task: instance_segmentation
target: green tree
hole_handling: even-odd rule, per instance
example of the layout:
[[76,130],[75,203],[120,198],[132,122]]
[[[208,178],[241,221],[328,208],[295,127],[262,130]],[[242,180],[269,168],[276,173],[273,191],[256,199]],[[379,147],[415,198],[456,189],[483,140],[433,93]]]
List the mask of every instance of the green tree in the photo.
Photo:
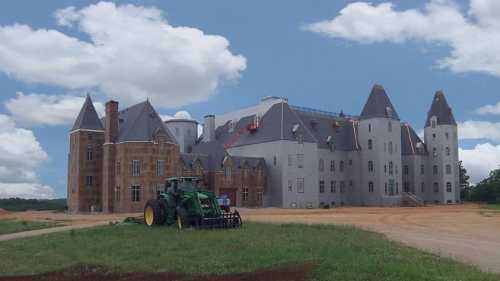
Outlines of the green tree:
[[469,181],[470,177],[467,175],[467,171],[463,165],[463,161],[459,161],[458,165],[459,171],[459,180],[461,191],[461,199],[465,201],[469,201],[471,200],[471,196],[472,188],[470,185]]
[[491,203],[500,203],[500,169],[496,169],[491,171],[488,177],[479,182],[476,186],[472,188],[470,196],[471,200],[475,201],[479,201]]

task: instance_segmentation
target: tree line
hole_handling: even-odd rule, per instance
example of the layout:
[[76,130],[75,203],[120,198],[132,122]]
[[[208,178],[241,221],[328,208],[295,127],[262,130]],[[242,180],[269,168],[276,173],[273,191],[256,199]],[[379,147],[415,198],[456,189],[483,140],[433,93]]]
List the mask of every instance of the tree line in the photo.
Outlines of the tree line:
[[460,183],[462,188],[461,193],[461,198],[463,201],[467,201],[484,202],[492,204],[500,204],[500,169],[492,170],[489,174],[489,176],[478,183],[474,185],[469,185],[469,177],[466,170],[463,166],[461,161],[459,162],[460,174]]

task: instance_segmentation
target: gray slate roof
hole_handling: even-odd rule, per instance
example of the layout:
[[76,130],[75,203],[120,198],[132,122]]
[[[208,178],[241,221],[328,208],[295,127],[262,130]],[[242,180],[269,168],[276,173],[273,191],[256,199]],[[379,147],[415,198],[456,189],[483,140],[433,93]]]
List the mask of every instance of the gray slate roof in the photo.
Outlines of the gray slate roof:
[[91,99],[89,95],[87,95],[86,99],[71,130],[72,131],[79,129],[98,130],[104,130],[103,126],[99,118]]
[[209,162],[209,156],[207,155],[198,154],[186,153],[181,153],[180,157],[183,164],[185,168],[190,169],[191,169],[196,161],[200,161],[202,165],[203,169],[208,170],[210,169]]
[[426,122],[425,126],[427,127],[430,126],[430,118],[433,116],[437,116],[437,125],[457,125],[451,110],[442,91],[436,91],[431,107],[428,113]]
[[[381,85],[375,84],[372,89],[372,90],[364,107],[360,116],[360,119],[366,119],[380,117],[391,118],[396,120],[400,120],[400,119],[395,109],[386,93],[384,89]],[[391,112],[389,116],[388,108]]]
[[119,112],[119,131],[118,140],[119,142],[130,141],[152,141],[155,134],[160,133],[167,135],[168,140],[175,143],[175,139],[148,100],[147,101],[134,105]]
[[[426,146],[410,125],[406,123],[401,124],[401,146],[402,144],[401,151],[402,155],[426,155],[428,154]],[[421,143],[421,147],[419,147],[418,143]]]

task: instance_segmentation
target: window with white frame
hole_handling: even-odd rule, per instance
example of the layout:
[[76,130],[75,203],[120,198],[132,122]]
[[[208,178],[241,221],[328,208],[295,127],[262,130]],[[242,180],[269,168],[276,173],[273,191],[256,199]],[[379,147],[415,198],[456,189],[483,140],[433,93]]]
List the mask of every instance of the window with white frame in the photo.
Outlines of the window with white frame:
[[303,168],[304,156],[304,154],[297,154],[297,167],[299,168]]
[[304,193],[304,178],[297,178],[297,192],[300,193]]
[[243,187],[245,188],[242,188],[242,201],[244,202],[248,201],[249,195],[249,189],[247,187]]
[[131,201],[133,202],[137,202],[141,201],[141,187],[138,185],[132,185],[131,188]]
[[451,182],[447,182],[446,185],[446,191],[448,192],[452,192],[452,186]]
[[132,176],[140,176],[140,161],[138,160],[132,160]]
[[157,160],[156,167],[156,175],[159,176],[164,176],[165,172],[165,161],[163,160]]

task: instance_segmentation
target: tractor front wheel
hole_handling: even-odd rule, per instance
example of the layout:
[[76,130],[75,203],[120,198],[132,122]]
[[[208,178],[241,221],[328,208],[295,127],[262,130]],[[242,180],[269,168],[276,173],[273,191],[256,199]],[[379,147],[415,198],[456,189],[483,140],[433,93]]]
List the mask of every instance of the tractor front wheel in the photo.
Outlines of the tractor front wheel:
[[165,207],[163,203],[162,205],[162,202],[158,200],[149,200],[146,204],[144,210],[144,221],[146,225],[151,227],[151,226],[164,224],[165,222],[166,217],[165,212]]

